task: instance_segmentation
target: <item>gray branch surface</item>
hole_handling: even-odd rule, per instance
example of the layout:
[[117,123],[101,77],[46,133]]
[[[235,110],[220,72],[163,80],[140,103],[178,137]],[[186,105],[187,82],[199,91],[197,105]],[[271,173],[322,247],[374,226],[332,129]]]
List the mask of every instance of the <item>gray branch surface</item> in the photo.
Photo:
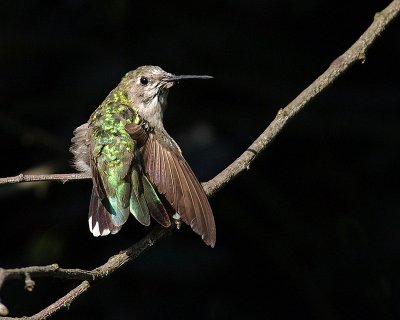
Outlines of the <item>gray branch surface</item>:
[[[203,184],[204,189],[209,197],[232,180],[241,173],[249,169],[250,165],[255,159],[273,140],[288,122],[292,118],[321,92],[325,89],[353,65],[358,62],[364,63],[366,58],[366,52],[386,28],[400,13],[400,0],[394,0],[382,11],[375,14],[374,21],[360,37],[350,48],[331,63],[328,69],[324,72],[291,102],[284,108],[279,110],[275,118],[258,138],[231,164],[211,180]],[[155,226],[149,234],[127,249],[109,258],[107,262],[93,270],[67,269],[60,268],[57,264],[45,266],[36,266],[14,269],[0,269],[0,290],[3,283],[9,279],[24,279],[26,290],[32,291],[35,284],[31,277],[52,277],[69,279],[81,281],[79,285],[55,302],[31,317],[26,317],[22,319],[46,319],[61,309],[68,307],[73,301],[89,289],[92,282],[108,276],[119,269],[127,263],[134,260],[156,243],[170,234],[174,228],[167,229]],[[0,184],[6,184],[37,181],[59,181],[63,183],[74,180],[90,179],[91,175],[78,173],[69,174],[31,175],[22,174],[12,177],[0,178]],[[0,301],[0,315],[7,315],[7,309]],[[14,317],[0,317],[2,319],[19,319]]]

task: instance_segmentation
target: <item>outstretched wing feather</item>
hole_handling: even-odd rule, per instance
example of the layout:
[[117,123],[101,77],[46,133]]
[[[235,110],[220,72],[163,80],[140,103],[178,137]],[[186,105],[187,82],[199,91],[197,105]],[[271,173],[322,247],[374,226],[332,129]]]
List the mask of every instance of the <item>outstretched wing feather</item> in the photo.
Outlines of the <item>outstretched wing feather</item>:
[[[202,236],[205,243],[211,246],[215,246],[216,234],[215,223],[212,211],[206,195],[200,183],[182,155],[178,147],[173,144],[166,143],[164,137],[159,135],[150,134],[142,150],[146,172],[157,187],[160,193],[165,196],[171,205],[180,215],[185,223],[189,224],[196,233]],[[156,165],[154,159],[159,159],[160,163]]]

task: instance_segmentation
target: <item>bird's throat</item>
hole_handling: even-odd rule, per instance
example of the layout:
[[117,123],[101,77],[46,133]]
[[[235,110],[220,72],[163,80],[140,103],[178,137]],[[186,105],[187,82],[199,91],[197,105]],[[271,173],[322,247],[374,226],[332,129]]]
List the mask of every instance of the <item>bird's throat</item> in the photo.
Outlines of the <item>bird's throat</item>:
[[160,129],[164,129],[163,122],[163,114],[166,107],[166,97],[163,95],[158,95],[149,101],[145,102],[141,102],[138,107],[138,111],[141,116],[147,121],[148,121],[151,126]]

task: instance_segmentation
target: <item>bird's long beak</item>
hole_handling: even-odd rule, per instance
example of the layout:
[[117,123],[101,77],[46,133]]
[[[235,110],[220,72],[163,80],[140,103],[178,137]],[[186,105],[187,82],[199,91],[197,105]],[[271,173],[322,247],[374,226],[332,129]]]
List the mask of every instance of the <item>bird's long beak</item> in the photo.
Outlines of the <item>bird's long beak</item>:
[[214,78],[212,76],[200,75],[177,75],[169,73],[169,74],[165,76],[163,80],[166,82],[175,82],[180,80],[191,79],[210,79]]
[[177,75],[169,74],[165,79],[166,81],[171,82],[177,81],[185,79],[210,79],[214,77],[207,75]]
[[191,79],[209,79],[213,78],[212,76],[204,75],[181,75],[167,74],[162,79],[165,84],[165,88],[169,89],[170,88],[176,83],[180,80]]

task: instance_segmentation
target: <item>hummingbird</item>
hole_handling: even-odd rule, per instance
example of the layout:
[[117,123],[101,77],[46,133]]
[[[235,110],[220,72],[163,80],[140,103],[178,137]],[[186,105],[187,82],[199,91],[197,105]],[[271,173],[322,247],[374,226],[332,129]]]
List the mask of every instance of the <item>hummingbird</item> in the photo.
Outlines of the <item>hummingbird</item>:
[[191,79],[211,79],[206,75],[174,75],[157,66],[141,66],[135,70],[128,72],[89,118],[88,122],[75,129],[70,150],[74,156],[73,165],[78,171],[91,173],[93,183],[88,218],[89,228],[94,237],[117,233],[131,214],[142,225],[149,226],[151,218],[164,227],[170,227],[174,222],[179,226],[181,221],[189,225],[203,240],[209,246],[214,247],[216,239],[216,227],[211,207],[201,184],[184,158],[181,149],[165,129],[163,123],[163,115],[166,108],[169,89],[180,80]]

